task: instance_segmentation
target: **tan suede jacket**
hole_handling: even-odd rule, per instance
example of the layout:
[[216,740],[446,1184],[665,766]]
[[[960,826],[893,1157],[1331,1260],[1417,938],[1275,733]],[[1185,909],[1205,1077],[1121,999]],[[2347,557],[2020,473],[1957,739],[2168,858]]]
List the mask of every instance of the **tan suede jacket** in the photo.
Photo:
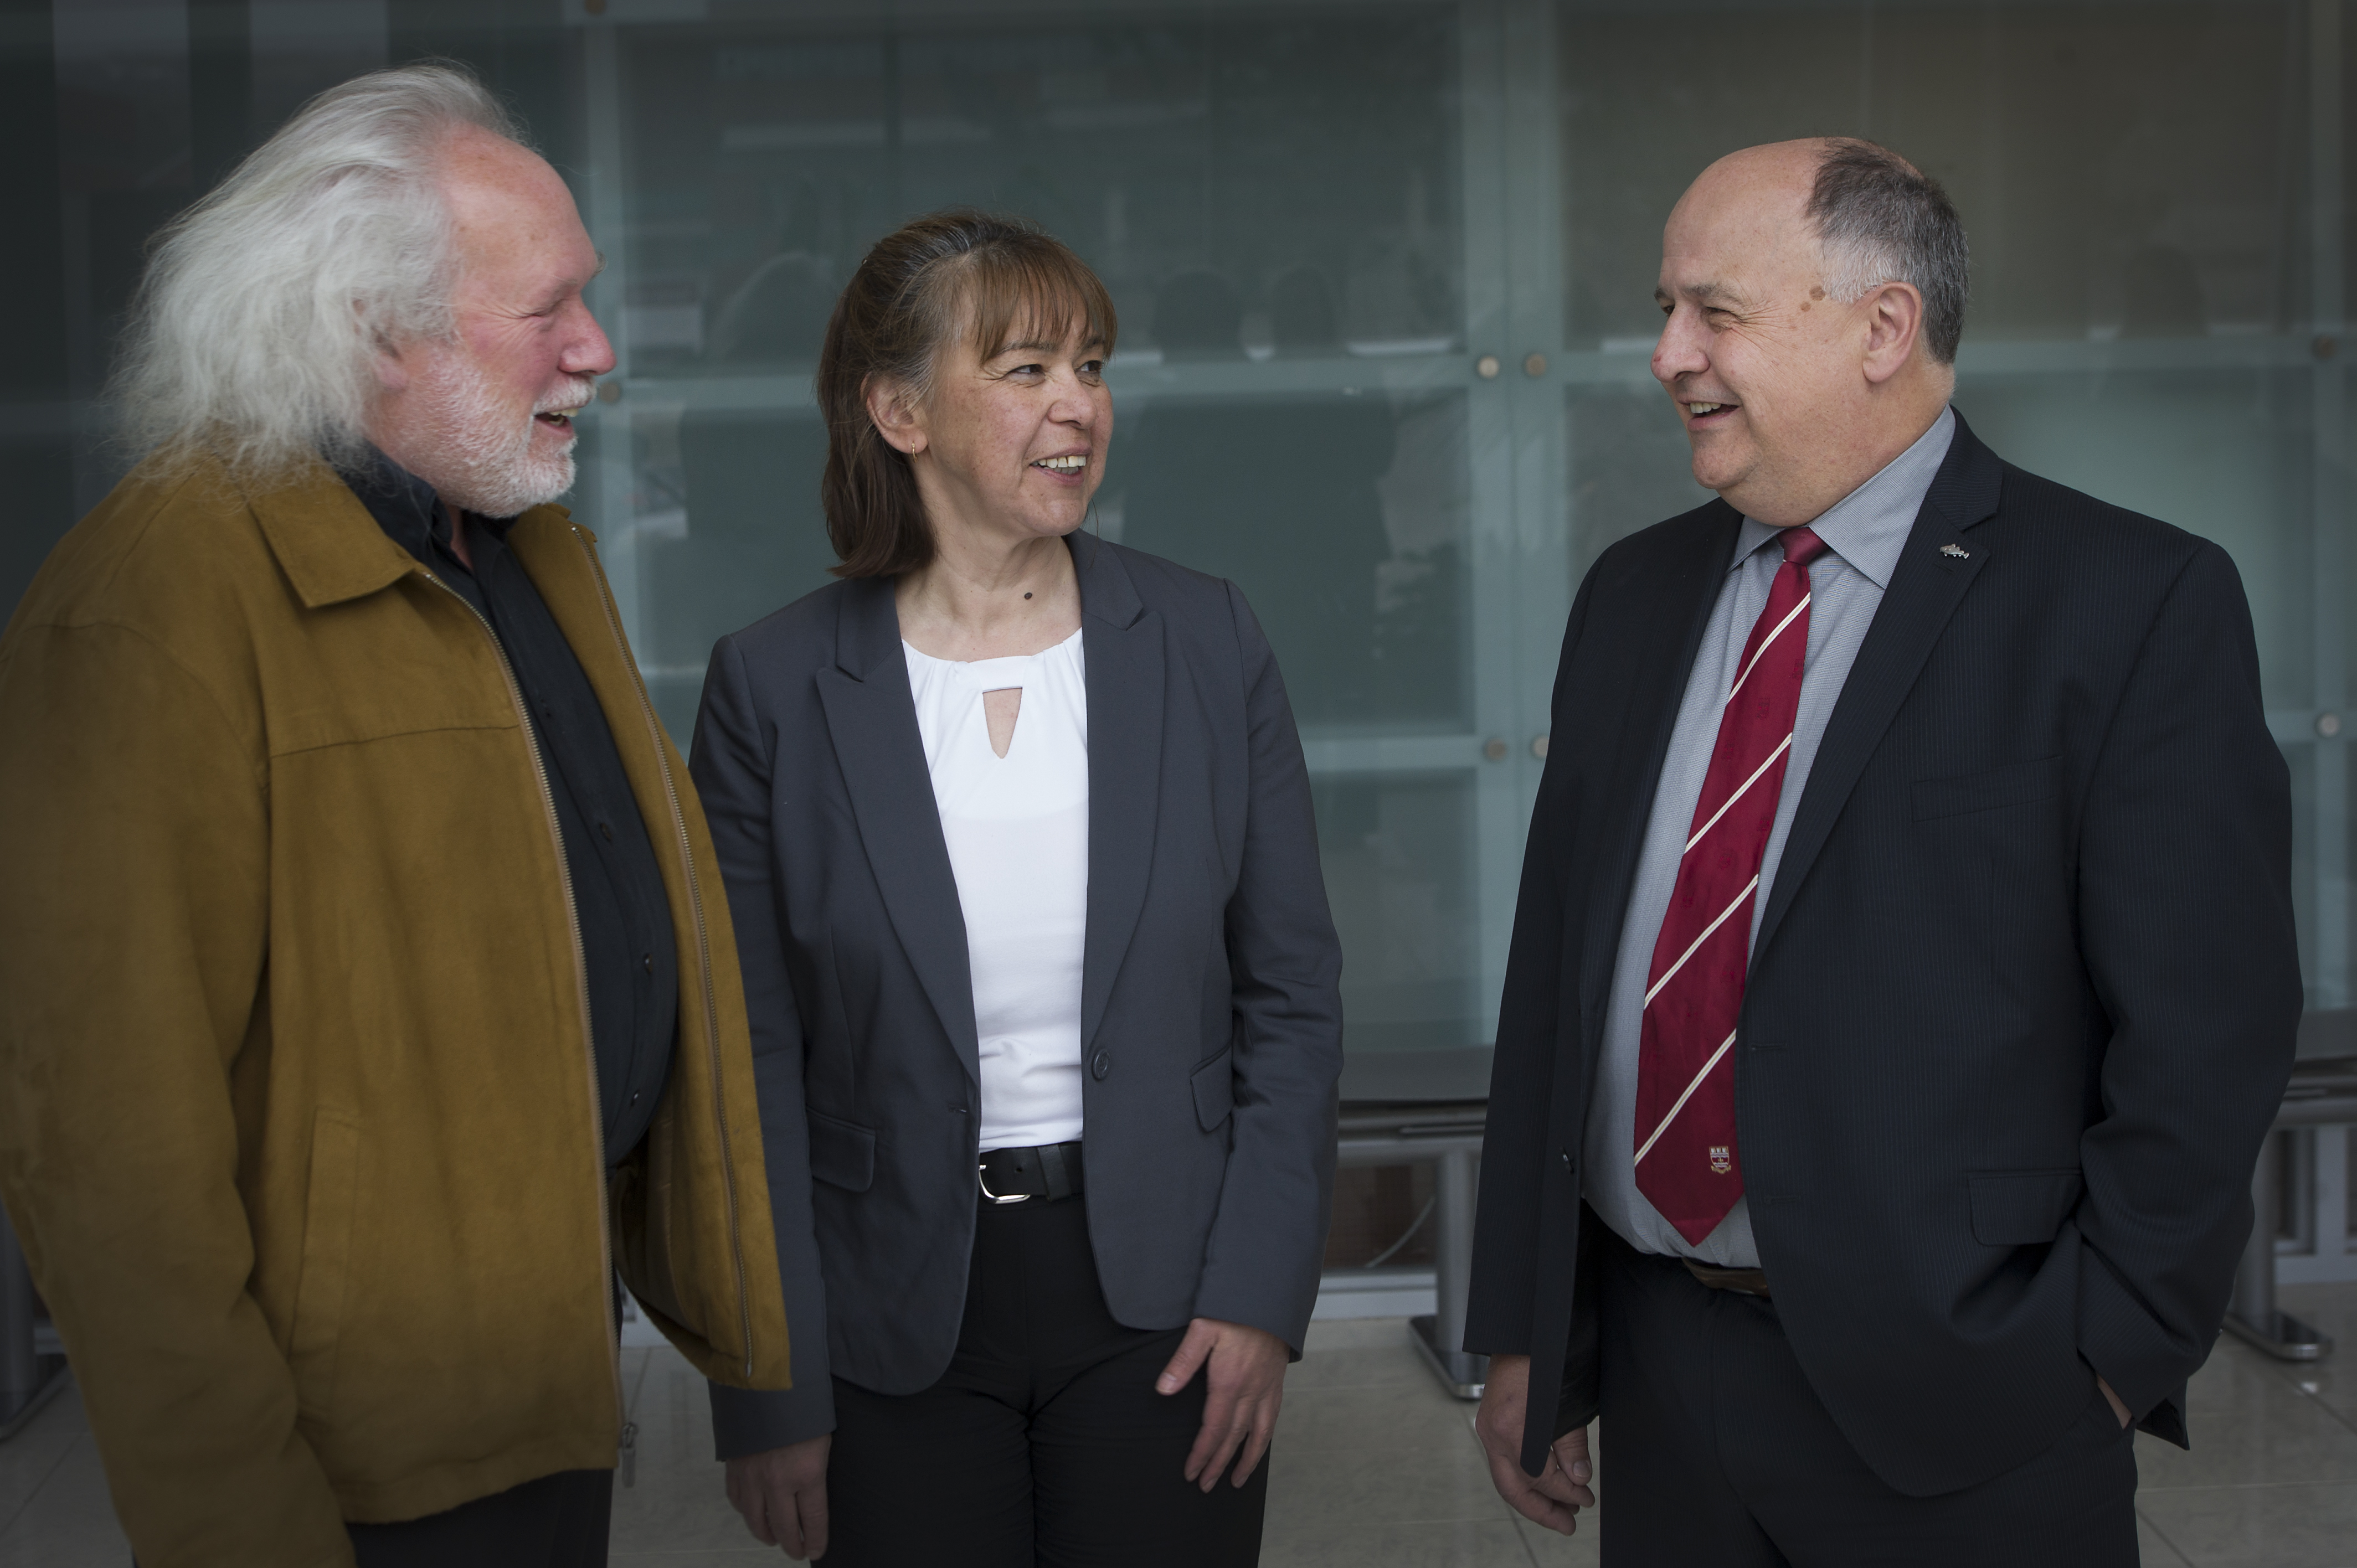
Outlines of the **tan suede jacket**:
[[144,1568],[319,1568],[353,1562],[343,1521],[413,1519],[559,1470],[613,1466],[621,1426],[608,1260],[699,1370],[730,1385],[785,1388],[790,1366],[740,985],[725,896],[703,814],[645,696],[589,534],[553,505],[525,514],[508,536],[597,690],[662,864],[678,937],[680,1035],[664,1101],[646,1141],[607,1187],[580,950],[549,785],[502,653],[473,608],[393,543],[330,470],[265,497],[241,496],[216,467],[164,478],[151,466],[129,478],[54,552],[0,639],[0,1191],[69,1351],[121,1520]]

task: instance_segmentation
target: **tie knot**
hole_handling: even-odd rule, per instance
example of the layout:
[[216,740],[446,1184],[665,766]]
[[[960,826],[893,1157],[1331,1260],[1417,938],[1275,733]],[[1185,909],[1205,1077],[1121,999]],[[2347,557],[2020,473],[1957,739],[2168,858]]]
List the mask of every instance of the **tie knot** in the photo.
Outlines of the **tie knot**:
[[1783,529],[1780,541],[1785,561],[1804,570],[1828,548],[1824,542],[1806,526]]

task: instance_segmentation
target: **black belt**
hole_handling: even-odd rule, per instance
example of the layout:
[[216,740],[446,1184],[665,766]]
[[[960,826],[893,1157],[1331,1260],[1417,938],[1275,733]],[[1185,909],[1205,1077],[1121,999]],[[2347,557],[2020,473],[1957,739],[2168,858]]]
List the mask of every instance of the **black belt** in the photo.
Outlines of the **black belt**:
[[1072,1197],[1084,1189],[1081,1141],[1072,1141],[1057,1144],[993,1149],[979,1155],[978,1179],[983,1197],[991,1203],[1004,1205],[1039,1197],[1053,1200]]
[[1681,1260],[1687,1270],[1697,1282],[1709,1288],[1730,1291],[1767,1298],[1770,1296],[1767,1277],[1762,1270],[1718,1267],[1688,1258]]

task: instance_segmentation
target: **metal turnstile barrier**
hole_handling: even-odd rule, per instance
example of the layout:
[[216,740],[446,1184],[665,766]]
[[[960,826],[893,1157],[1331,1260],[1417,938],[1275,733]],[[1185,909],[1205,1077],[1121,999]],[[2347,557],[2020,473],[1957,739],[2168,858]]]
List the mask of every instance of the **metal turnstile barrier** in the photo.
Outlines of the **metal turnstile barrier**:
[[1346,1166],[1379,1166],[1433,1163],[1436,1166],[1436,1314],[1410,1318],[1410,1338],[1446,1387],[1459,1399],[1479,1400],[1485,1383],[1488,1358],[1461,1351],[1469,1283],[1479,1165],[1487,1107],[1452,1103],[1382,1108],[1352,1107],[1340,1119],[1337,1164]]
[[2278,1308],[2276,1300],[2276,1237],[2284,1202],[2282,1168],[2272,1133],[2295,1128],[2357,1122],[2357,1057],[2298,1062],[2253,1177],[2254,1223],[2239,1269],[2224,1326],[2238,1338],[2284,1360],[2317,1360],[2331,1352],[2330,1337]]

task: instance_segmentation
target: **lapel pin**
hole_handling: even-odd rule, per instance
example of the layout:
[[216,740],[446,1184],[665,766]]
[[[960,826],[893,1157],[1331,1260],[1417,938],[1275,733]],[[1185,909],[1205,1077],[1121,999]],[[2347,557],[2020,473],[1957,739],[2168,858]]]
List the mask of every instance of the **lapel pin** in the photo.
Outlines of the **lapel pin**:
[[1940,553],[1945,556],[1959,560],[1969,558],[1969,553],[1952,542],[1940,547]]

